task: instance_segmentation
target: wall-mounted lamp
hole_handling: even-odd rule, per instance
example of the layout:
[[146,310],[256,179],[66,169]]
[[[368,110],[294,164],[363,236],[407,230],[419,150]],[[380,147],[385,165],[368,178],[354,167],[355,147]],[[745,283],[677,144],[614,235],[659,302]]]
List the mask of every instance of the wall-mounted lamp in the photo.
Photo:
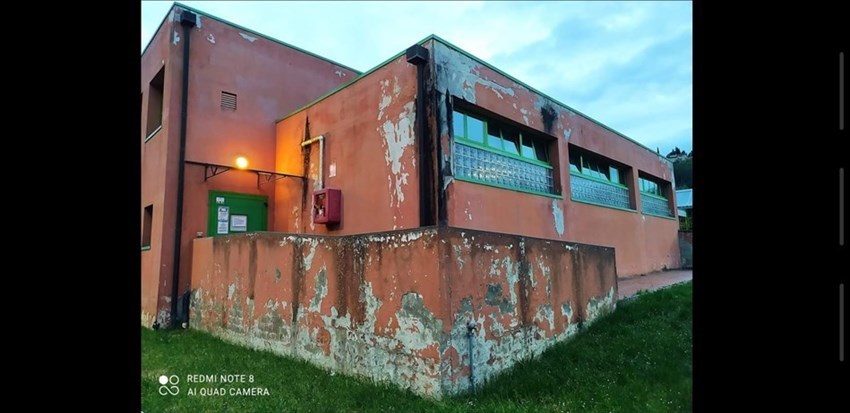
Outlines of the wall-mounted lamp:
[[247,168],[249,163],[248,162],[248,161],[244,156],[240,156],[236,158],[235,162],[238,169],[242,169],[243,170]]

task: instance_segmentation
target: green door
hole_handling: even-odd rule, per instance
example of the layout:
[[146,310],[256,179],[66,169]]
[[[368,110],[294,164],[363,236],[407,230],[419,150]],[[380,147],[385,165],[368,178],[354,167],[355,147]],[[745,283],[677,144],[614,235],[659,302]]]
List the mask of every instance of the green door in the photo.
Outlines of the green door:
[[261,231],[267,231],[267,196],[254,195],[214,191],[210,191],[209,196],[208,227],[208,236],[214,236]]

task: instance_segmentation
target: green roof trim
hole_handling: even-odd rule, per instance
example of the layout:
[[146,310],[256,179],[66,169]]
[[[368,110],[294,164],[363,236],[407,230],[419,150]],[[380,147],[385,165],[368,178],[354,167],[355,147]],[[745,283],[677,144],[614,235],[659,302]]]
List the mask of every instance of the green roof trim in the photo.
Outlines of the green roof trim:
[[[406,53],[406,49],[382,62],[348,82],[341,85],[327,93],[299,108],[289,113],[274,122],[278,123],[310,107],[314,105],[356,82],[395,60]],[[434,35],[430,35],[416,43],[422,45],[423,44],[434,37]]]
[[659,155],[655,151],[627,136],[585,114],[534,88],[490,64],[455,45],[433,34],[428,37],[436,40],[477,62],[502,75],[516,83],[537,94],[585,118],[625,139],[634,143],[655,155]]
[[[502,75],[528,90],[541,96],[564,108],[581,116],[617,135],[662,158],[672,167],[672,163],[668,160],[659,155],[655,151],[635,140],[591,117],[536,89],[466,51],[434,34],[432,34],[417,43],[421,45],[430,40],[435,40],[477,62]],[[389,59],[381,63],[357,77],[298,109],[277,120],[277,123],[312,106],[326,98],[336,93],[375,71],[402,55],[406,51],[402,51]]]
[[359,75],[361,72],[348,66],[293,45],[255,31],[229,21],[188,6],[178,2],[174,2],[172,6],[166,14],[142,52],[143,55],[154,39],[164,23],[176,6],[200,15],[220,22],[251,34],[271,41],[308,55],[323,60],[332,64],[349,70]]

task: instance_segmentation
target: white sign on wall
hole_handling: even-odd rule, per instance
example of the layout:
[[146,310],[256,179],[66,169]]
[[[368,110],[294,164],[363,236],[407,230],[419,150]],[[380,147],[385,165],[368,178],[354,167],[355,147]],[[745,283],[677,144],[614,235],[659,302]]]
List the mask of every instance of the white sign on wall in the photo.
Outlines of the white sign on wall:
[[229,207],[225,206],[221,206],[217,208],[217,234],[228,234]]
[[247,215],[231,215],[230,230],[234,232],[243,232],[247,231]]

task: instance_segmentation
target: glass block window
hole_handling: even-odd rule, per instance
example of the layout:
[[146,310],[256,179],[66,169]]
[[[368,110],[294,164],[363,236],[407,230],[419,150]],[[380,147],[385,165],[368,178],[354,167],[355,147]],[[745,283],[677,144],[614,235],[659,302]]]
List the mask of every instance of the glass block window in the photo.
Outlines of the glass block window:
[[455,176],[460,178],[512,189],[518,189],[531,192],[554,194],[554,186],[552,169],[483,149],[455,142]]
[[519,126],[477,115],[473,115],[460,110],[453,110],[452,117],[455,157],[455,174],[458,178],[504,188],[544,194],[556,194],[552,167],[549,158],[549,150],[552,140],[530,132],[520,130]]
[[571,192],[572,199],[613,207],[630,209],[631,205],[628,187],[625,180],[625,168],[601,156],[573,145],[569,145]]
[[668,199],[666,195],[666,190],[669,185],[669,183],[645,176],[640,176],[638,179],[641,198],[642,212],[650,214],[673,217],[670,207]]
[[668,200],[643,193],[641,193],[642,212],[657,215],[672,217],[669,206]]
[[572,199],[621,208],[630,209],[629,192],[628,187],[613,185],[596,179],[592,179],[580,174],[571,173],[570,177],[571,187],[571,195]]

